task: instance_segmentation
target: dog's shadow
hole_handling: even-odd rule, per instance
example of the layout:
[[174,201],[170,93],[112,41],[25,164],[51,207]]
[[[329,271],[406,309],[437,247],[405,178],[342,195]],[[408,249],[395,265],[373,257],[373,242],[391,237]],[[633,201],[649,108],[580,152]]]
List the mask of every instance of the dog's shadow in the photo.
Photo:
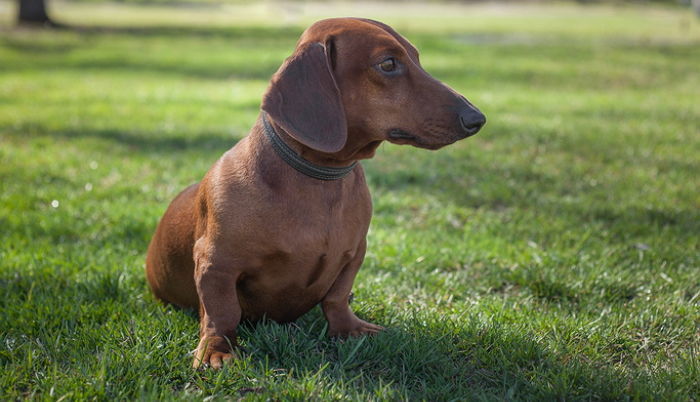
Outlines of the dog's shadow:
[[[577,394],[577,390],[599,390],[601,398],[605,396],[604,389],[615,389],[610,384],[624,382],[615,373],[591,367],[582,361],[571,363],[572,357],[551,351],[532,334],[521,328],[502,325],[482,316],[465,316],[459,319],[443,318],[406,310],[388,323],[372,319],[370,310],[361,317],[388,327],[378,335],[347,339],[332,339],[327,336],[325,320],[318,306],[293,324],[280,324],[270,321],[242,324],[239,328],[239,359],[224,369],[224,376],[258,378],[249,386],[241,386],[235,391],[242,395],[251,392],[273,395],[283,394],[291,388],[304,393],[304,389],[320,390],[320,398],[326,398],[325,392],[361,398],[380,395],[393,399],[424,400],[483,399],[513,399],[519,395],[544,399],[554,399]],[[570,383],[561,383],[563,378]]]
[[[589,360],[580,352],[567,351],[567,342],[552,335],[535,332],[524,323],[511,322],[479,310],[464,312],[458,316],[447,316],[412,305],[379,305],[359,300],[351,304],[358,316],[388,328],[376,336],[340,340],[327,337],[326,322],[318,306],[292,324],[279,324],[269,321],[242,324],[239,328],[240,349],[237,358],[220,371],[191,369],[192,355],[187,353],[195,347],[197,340],[197,313],[159,305],[145,288],[140,274],[109,272],[79,279],[60,271],[40,270],[31,275],[0,275],[0,288],[5,290],[5,299],[0,306],[7,310],[6,346],[14,344],[12,353],[0,356],[9,365],[21,362],[37,350],[27,336],[32,333],[39,345],[45,345],[40,364],[61,366],[66,370],[107,367],[110,381],[119,381],[125,374],[133,378],[157,372],[157,376],[145,379],[151,387],[166,382],[174,391],[196,387],[198,394],[238,397],[250,393],[282,399],[291,392],[303,399],[371,398],[409,400],[502,399],[522,397],[543,400],[577,397],[595,399],[620,399],[625,391],[628,380],[600,359]],[[101,357],[97,358],[85,350],[98,350]],[[32,310],[31,319],[27,319],[25,310]],[[62,354],[71,350],[70,361]],[[142,312],[132,317],[134,311]]]

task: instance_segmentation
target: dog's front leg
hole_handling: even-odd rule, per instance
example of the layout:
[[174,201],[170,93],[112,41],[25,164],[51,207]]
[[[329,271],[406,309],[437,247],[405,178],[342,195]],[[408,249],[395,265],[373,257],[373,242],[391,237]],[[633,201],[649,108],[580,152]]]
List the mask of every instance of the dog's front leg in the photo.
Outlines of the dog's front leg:
[[232,267],[217,265],[214,258],[206,252],[202,252],[195,247],[195,281],[200,303],[200,341],[196,350],[193,364],[194,368],[210,366],[214,368],[221,368],[224,362],[234,357],[234,349],[236,342],[236,329],[241,319],[241,308],[237,294],[236,286],[239,275]]
[[361,320],[351,310],[349,306],[349,299],[353,283],[357,273],[364,259],[366,248],[366,240],[363,240],[355,256],[343,269],[327,294],[322,301],[322,308],[324,315],[328,322],[328,332],[331,337],[338,337],[359,336],[365,334],[374,334],[384,329],[383,327]]

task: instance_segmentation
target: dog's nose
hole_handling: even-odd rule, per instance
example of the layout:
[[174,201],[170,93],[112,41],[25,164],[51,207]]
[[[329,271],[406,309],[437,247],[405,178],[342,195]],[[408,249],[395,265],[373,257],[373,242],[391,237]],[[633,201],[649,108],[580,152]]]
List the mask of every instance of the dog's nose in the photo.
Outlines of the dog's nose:
[[473,108],[469,107],[462,110],[459,114],[459,118],[461,126],[467,136],[471,136],[477,133],[484,125],[486,121],[485,115]]

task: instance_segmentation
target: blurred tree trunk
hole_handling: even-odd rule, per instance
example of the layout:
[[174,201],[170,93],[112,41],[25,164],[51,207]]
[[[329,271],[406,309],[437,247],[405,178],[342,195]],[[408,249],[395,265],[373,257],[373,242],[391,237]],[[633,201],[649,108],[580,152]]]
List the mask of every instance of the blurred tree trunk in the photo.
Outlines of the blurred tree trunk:
[[35,25],[39,24],[46,25],[53,25],[52,21],[47,14],[45,0],[18,0],[19,6],[18,20],[19,24],[31,24]]

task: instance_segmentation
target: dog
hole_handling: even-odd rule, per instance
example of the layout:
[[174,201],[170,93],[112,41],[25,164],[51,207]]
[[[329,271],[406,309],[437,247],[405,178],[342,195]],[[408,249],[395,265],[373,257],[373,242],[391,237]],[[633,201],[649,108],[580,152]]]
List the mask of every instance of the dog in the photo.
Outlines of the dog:
[[303,33],[293,53],[274,74],[263,98],[260,115],[250,133],[220,158],[200,182],[187,187],[171,203],[158,225],[147,252],[146,272],[151,291],[160,301],[199,310],[200,330],[193,366],[219,368],[235,355],[236,330],[241,320],[260,320],[263,316],[278,322],[293,321],[320,303],[332,337],[343,337],[377,333],[384,328],[358,318],[350,309],[349,298],[354,280],[363,261],[372,209],[371,200],[360,160],[371,158],[382,141],[435,150],[477,133],[487,120],[467,99],[428,74],[420,65],[418,50],[388,25],[368,19],[337,18],[318,21]]

